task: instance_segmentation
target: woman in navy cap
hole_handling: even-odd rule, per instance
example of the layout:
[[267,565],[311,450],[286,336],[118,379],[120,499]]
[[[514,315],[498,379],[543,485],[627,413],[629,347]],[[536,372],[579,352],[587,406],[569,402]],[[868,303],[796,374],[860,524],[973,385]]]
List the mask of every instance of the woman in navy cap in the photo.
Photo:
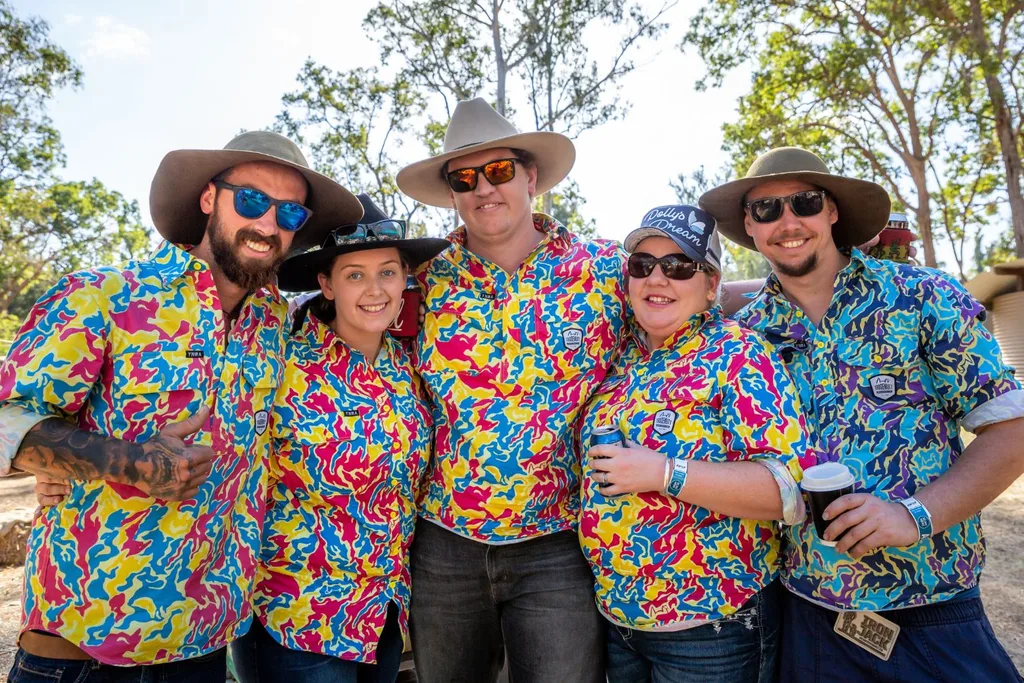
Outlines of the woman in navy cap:
[[[780,519],[792,524],[804,515],[797,483],[810,454],[794,388],[784,368],[759,336],[724,318],[716,304],[722,250],[712,217],[696,207],[676,205],[653,208],[626,240],[629,297],[638,323],[624,352],[583,414],[581,437],[590,477],[585,480],[579,534],[596,579],[597,604],[608,623],[608,678],[610,683],[650,681],[769,681],[774,673],[778,620],[776,602]],[[624,445],[590,445],[597,427],[611,427],[623,437]]]
[[398,317],[409,270],[438,254],[449,244],[443,239],[405,239],[405,223],[388,218],[365,194],[358,196],[365,210],[361,223],[335,229],[320,248],[291,258],[280,267],[280,287],[288,291],[321,290],[298,310],[295,332],[287,344],[285,379],[269,423],[274,435],[262,553],[253,601],[255,617],[249,634],[232,645],[232,656],[243,682],[393,682],[397,676],[407,627],[410,586],[408,554],[415,523],[416,492],[427,462],[431,440],[430,414],[421,397],[421,387],[404,350],[386,331]]

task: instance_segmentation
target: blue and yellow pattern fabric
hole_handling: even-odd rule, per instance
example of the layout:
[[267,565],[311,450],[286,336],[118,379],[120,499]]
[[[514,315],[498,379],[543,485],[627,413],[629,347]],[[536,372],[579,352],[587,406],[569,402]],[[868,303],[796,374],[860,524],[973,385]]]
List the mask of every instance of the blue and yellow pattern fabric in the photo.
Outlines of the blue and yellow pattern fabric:
[[[795,482],[801,480],[803,468],[814,464],[794,388],[782,365],[759,335],[723,318],[717,307],[692,317],[660,347],[650,352],[636,334],[584,412],[580,440],[585,455],[593,430],[600,425],[616,425],[628,440],[665,455],[709,462],[773,460],[784,465]],[[672,630],[693,622],[708,621],[730,616],[778,575],[780,524],[726,516],[656,491],[607,497],[592,478],[586,477],[582,488],[583,506],[579,528],[580,542],[595,574],[597,606],[608,619],[620,625],[641,630]]]
[[420,275],[428,314],[418,340],[417,366],[434,406],[435,451],[421,506],[421,516],[469,538],[488,543],[511,542],[576,528],[579,500],[580,465],[571,443],[575,420],[621,348],[626,317],[623,252],[614,242],[582,242],[548,216],[534,214],[534,228],[544,234],[541,242],[515,273],[508,273],[493,263],[485,262],[465,248],[465,227],[450,235],[451,246],[427,265]]
[[[872,259],[853,249],[849,265],[838,274],[830,306],[817,327],[783,296],[779,281],[772,275],[758,296],[736,316],[741,323],[760,332],[778,348],[800,392],[807,422],[823,461],[839,461],[853,469],[857,490],[892,502],[910,496],[946,472],[961,453],[960,421],[985,403],[1021,387],[1001,358],[997,343],[983,325],[984,309],[953,279],[939,271]],[[943,601],[977,584],[985,553],[979,514],[969,519],[906,548],[888,547],[856,560],[820,543],[811,522],[793,528],[784,560],[783,581],[792,592],[834,609],[880,610],[910,607]]]
[[269,411],[282,374],[283,324],[287,306],[273,286],[249,295],[233,328],[228,332],[209,267],[177,246],[164,243],[151,260],[72,274],[61,279],[33,308],[0,370],[0,403],[67,420],[88,431],[135,442],[151,440],[163,427],[192,415],[206,404],[212,417],[191,442],[211,446],[217,455],[212,473],[195,498],[182,502],[157,501],[131,486],[95,481],[72,481],[70,494],[36,521],[29,536],[21,630],[36,629],[60,635],[103,663],[122,665],[160,663],[199,656],[222,647],[248,630],[251,617],[251,595],[264,512]]
[[263,548],[254,600],[256,612],[273,638],[290,649],[319,653],[361,662],[375,662],[377,644],[386,620],[389,602],[398,605],[401,633],[407,633],[410,581],[408,555],[416,519],[416,494],[429,458],[431,441],[430,414],[422,396],[422,387],[407,355],[388,334],[378,358],[371,361],[348,346],[310,312],[301,330],[287,342],[285,377],[273,416],[274,443]]

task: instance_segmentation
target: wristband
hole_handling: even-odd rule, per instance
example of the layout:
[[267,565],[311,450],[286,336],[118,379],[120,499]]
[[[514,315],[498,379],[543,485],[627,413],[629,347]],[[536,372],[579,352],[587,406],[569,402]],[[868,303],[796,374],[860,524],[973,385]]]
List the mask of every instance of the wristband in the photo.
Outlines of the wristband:
[[933,531],[932,518],[926,507],[915,497],[911,496],[901,500],[897,501],[906,508],[913,518],[917,526],[919,533],[919,541],[924,538],[932,536]]
[[683,458],[678,458],[673,460],[673,468],[669,484],[666,488],[666,493],[677,498],[685,485],[688,468],[688,460]]
[[665,470],[662,491],[667,491],[670,483],[671,479],[672,472],[674,468],[675,458],[673,457],[667,457],[666,460]]

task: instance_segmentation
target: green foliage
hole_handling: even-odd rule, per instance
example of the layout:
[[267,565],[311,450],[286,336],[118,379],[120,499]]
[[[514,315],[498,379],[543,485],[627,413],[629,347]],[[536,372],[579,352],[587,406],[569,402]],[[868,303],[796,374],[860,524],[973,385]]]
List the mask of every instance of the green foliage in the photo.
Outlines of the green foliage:
[[[404,137],[413,134],[413,125],[424,112],[426,101],[402,75],[389,82],[382,80],[376,68],[361,68],[339,73],[307,60],[298,78],[299,90],[283,95],[284,110],[277,117],[276,127],[297,142],[309,144],[316,169],[335,178],[356,192],[367,192],[387,214],[409,221],[411,234],[425,234],[426,227],[421,217],[423,207],[405,198],[398,189],[394,178],[400,163],[391,155],[402,146]],[[437,145],[437,125],[426,127],[426,135],[419,135],[427,146]]]
[[59,277],[67,272],[96,265],[116,263],[138,255],[148,247],[150,233],[142,226],[137,204],[112,191],[97,180],[68,182],[59,180],[55,174],[65,161],[59,133],[46,114],[46,104],[59,88],[80,86],[83,73],[64,51],[48,41],[48,24],[38,19],[19,19],[5,0],[0,0],[0,322],[23,316],[35,300]]
[[0,313],[0,360],[5,356],[20,328],[21,324],[21,320],[18,316],[7,313]]
[[109,191],[98,181],[87,182],[60,182],[41,189],[29,187],[19,188],[0,199],[0,301],[0,311],[23,315],[39,295],[57,278],[65,273],[96,265],[118,263],[140,256],[148,247],[148,231],[142,226],[137,203],[126,201],[120,193]]
[[998,156],[991,154],[991,127],[984,113],[985,103],[977,86],[978,76],[963,72],[950,45],[949,35],[928,16],[922,2],[831,2],[827,0],[786,0],[782,2],[719,0],[700,9],[683,44],[697,49],[708,69],[699,86],[718,85],[729,71],[748,60],[754,68],[750,92],[741,99],[738,121],[724,126],[725,148],[733,157],[735,172],[743,174],[754,157],[774,146],[797,145],[817,151],[835,171],[880,182],[888,189],[895,203],[907,207],[923,242],[925,263],[935,266],[934,243],[937,226],[952,243],[962,270],[964,234],[977,232],[985,224],[973,217],[988,215],[997,190],[994,171]]
[[45,104],[57,90],[66,87],[76,87],[81,84],[82,72],[68,54],[48,40],[49,25],[37,18],[20,19],[6,0],[0,0],[0,195],[10,191],[15,184],[37,183],[45,180],[64,160],[60,137],[46,113]]
[[[583,217],[582,210],[587,201],[579,191],[578,184],[573,180],[569,180],[562,183],[559,190],[548,193],[551,205],[551,216],[570,231],[582,240],[586,241],[598,238],[595,219]],[[544,197],[537,197],[534,201],[534,211],[543,211]]]

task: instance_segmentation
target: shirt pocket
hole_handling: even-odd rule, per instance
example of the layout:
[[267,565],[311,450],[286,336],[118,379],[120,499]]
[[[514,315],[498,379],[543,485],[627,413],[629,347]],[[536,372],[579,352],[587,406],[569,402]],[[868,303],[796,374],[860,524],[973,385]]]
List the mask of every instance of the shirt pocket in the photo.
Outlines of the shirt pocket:
[[530,345],[534,372],[540,381],[568,381],[592,370],[597,362],[597,355],[604,349],[598,328],[601,318],[588,301],[587,296],[578,294],[559,297],[550,301],[543,299],[533,299],[534,328]]
[[213,390],[213,376],[209,357],[187,358],[183,351],[143,351],[117,354],[112,359],[111,397],[113,402],[113,413],[123,420],[122,429],[115,429],[113,436],[134,441],[151,439],[166,425],[188,417],[206,403]]
[[667,455],[679,455],[693,459],[726,459],[704,457],[710,452],[724,456],[721,448],[707,449],[709,441],[721,443],[721,429],[713,430],[711,425],[717,425],[718,421],[713,419],[714,408],[711,404],[712,385],[684,380],[678,380],[664,388],[664,392],[650,398],[650,407],[644,420],[643,432],[651,442],[649,446]]
[[493,301],[467,297],[459,299],[444,299],[442,294],[436,297],[428,295],[428,310],[425,320],[423,342],[420,347],[421,371],[428,373],[484,374],[494,370],[496,355],[500,356],[500,350],[497,345],[498,323],[492,318]]
[[867,412],[894,411],[913,407],[927,401],[929,389],[927,378],[918,349],[918,339],[916,335],[897,333],[887,335],[883,338],[856,338],[846,339],[838,345],[839,366],[837,379],[840,392],[845,398],[863,407]]
[[243,356],[241,371],[245,389],[242,401],[250,400],[252,413],[255,414],[261,411],[268,412],[271,408],[273,399],[277,389],[281,385],[283,368],[281,360],[275,356],[252,353]]

